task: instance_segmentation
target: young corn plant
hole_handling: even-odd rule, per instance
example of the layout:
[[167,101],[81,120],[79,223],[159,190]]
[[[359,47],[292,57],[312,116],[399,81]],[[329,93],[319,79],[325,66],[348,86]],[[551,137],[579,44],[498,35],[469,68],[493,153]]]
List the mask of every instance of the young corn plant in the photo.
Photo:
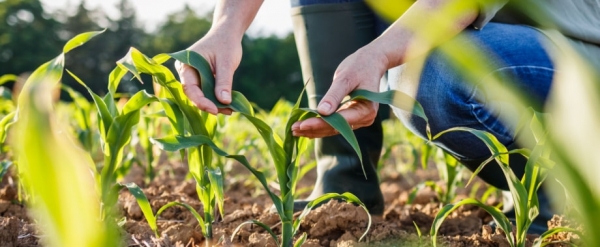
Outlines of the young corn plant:
[[[526,243],[526,239],[527,231],[533,221],[539,214],[539,204],[537,196],[537,192],[547,175],[548,169],[552,168],[554,164],[550,159],[551,150],[547,144],[545,131],[539,128],[539,114],[534,113],[531,126],[536,126],[531,128],[534,136],[537,142],[533,150],[523,149],[519,149],[508,151],[506,147],[496,139],[494,135],[484,131],[463,127],[452,128],[442,132],[433,137],[433,141],[445,133],[456,131],[465,131],[474,135],[484,142],[491,152],[492,156],[481,164],[471,177],[472,180],[489,162],[494,160],[498,162],[507,180],[512,197],[515,204],[515,224],[516,228],[514,232],[510,221],[502,212],[495,207],[487,205],[473,198],[466,199],[456,203],[444,206],[435,217],[430,233],[434,246],[436,246],[437,236],[438,229],[445,218],[454,210],[463,205],[469,204],[479,206],[490,214],[496,223],[505,233],[506,238],[510,246],[515,247],[524,247]],[[509,154],[513,153],[520,154],[528,158],[525,168],[525,175],[519,180],[509,166]]]
[[[196,188],[199,198],[203,205],[203,220],[201,224],[202,231],[207,240],[207,245],[211,245],[212,237],[212,224],[215,219],[214,215],[217,210],[223,216],[224,193],[223,188],[223,173],[220,166],[213,160],[213,153],[230,158],[240,159],[240,157],[231,157],[224,152],[217,152],[218,147],[212,142],[217,125],[217,118],[199,110],[185,95],[181,85],[175,78],[171,71],[161,64],[172,57],[183,60],[188,56],[187,51],[170,54],[162,54],[152,58],[147,57],[136,49],[132,48],[126,56],[118,62],[119,67],[130,72],[141,81],[140,73],[152,75],[153,80],[161,86],[159,101],[176,135],[157,140],[153,140],[154,144],[166,151],[180,151],[183,157],[187,149],[187,158],[190,172],[196,183]],[[230,107],[237,111],[253,116],[253,110],[249,103],[241,93],[233,91],[233,102]],[[175,148],[160,142],[167,141],[183,142]]]
[[75,130],[77,138],[85,150],[91,154],[95,154],[94,144],[95,140],[94,136],[94,132],[92,120],[90,117],[93,112],[95,107],[85,98],[78,92],[74,90],[70,87],[63,84],[61,86],[64,91],[66,91],[73,101],[73,116],[76,122],[77,127]]
[[152,230],[157,238],[160,236],[158,230],[157,224],[157,220],[161,213],[165,210],[171,207],[176,206],[180,206],[186,208],[197,220],[200,226],[204,226],[204,222],[202,217],[194,208],[189,205],[185,203],[177,202],[172,202],[168,203],[163,206],[154,214],[151,206],[149,201],[143,191],[134,183],[128,183],[120,186],[128,189],[128,190],[135,198],[142,211],[143,214]]
[[126,71],[120,67],[116,67],[111,73],[109,77],[109,85],[108,92],[104,97],[100,97],[95,93],[80,79],[68,70],[67,71],[78,83],[85,87],[93,99],[98,115],[98,122],[104,157],[103,165],[96,179],[97,179],[102,197],[103,207],[103,217],[113,213],[109,211],[117,201],[119,188],[116,184],[117,178],[117,171],[123,162],[124,150],[128,145],[132,138],[132,128],[137,125],[140,119],[140,109],[150,103],[157,101],[159,100],[145,91],[141,91],[135,94],[119,109],[115,103],[114,96],[119,83],[125,74]]
[[462,177],[463,166],[461,166],[455,158],[439,149],[438,149],[443,157],[443,162],[435,162],[438,164],[437,169],[439,173],[440,178],[444,183],[444,187],[439,185],[434,181],[426,181],[419,184],[413,189],[409,195],[409,198],[407,202],[409,204],[413,202],[418,192],[425,187],[429,187],[431,189],[436,192],[437,196],[441,203],[446,204],[451,203],[456,197],[456,191],[457,187],[461,181]]
[[101,221],[98,217],[100,209],[100,197],[95,191],[94,180],[89,171],[95,168],[88,154],[73,143],[74,137],[57,121],[51,91],[59,84],[63,74],[65,53],[81,45],[101,32],[90,32],[78,35],[66,43],[60,55],[36,69],[26,82],[19,97],[16,130],[17,138],[11,138],[17,154],[20,177],[28,196],[27,205],[32,217],[40,228],[43,236],[41,240],[47,246],[118,246],[120,242],[115,226],[107,221]]

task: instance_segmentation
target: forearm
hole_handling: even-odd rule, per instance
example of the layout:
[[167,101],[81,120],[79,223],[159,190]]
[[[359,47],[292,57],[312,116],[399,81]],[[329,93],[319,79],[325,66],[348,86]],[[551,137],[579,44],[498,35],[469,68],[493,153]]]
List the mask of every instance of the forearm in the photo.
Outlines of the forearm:
[[402,64],[414,57],[421,56],[443,42],[455,36],[468,26],[477,18],[479,7],[476,0],[418,0],[378,38],[372,43],[374,47],[378,47],[387,60],[387,67],[391,68]]
[[263,2],[263,0],[221,0],[218,1],[214,11],[213,20],[211,31],[217,31],[225,33],[230,37],[241,41],[244,34],[255,17],[259,9]]

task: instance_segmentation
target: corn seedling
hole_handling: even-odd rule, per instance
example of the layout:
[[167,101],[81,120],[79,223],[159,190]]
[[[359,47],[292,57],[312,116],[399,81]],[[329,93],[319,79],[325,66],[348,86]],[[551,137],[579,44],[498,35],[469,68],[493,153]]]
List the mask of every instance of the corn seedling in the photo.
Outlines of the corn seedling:
[[75,119],[77,128],[75,130],[77,138],[85,150],[92,154],[94,153],[94,130],[92,127],[92,120],[90,117],[94,110],[94,106],[85,98],[81,94],[74,90],[70,87],[66,85],[61,85],[62,89],[67,92],[72,99],[74,108],[73,113],[74,120]]
[[[168,55],[162,54],[150,59],[136,49],[132,48],[125,58],[118,62],[120,68],[130,72],[141,81],[140,74],[144,73],[152,75],[154,81],[162,87],[159,101],[176,134],[169,137],[153,140],[154,144],[166,151],[180,151],[182,155],[186,149],[190,173],[196,182],[196,188],[200,200],[204,206],[203,224],[201,226],[204,236],[208,239],[207,246],[212,239],[212,223],[214,219],[215,205],[222,216],[224,199],[223,186],[223,173],[219,165],[213,162],[213,150],[216,148],[223,152],[215,152],[222,156],[233,158],[217,147],[212,143],[217,125],[217,118],[199,110],[184,94],[181,84],[177,81],[169,69],[161,64],[172,57],[179,60],[190,60],[190,52],[184,51]],[[253,111],[249,103],[241,93],[233,91],[233,102],[231,106],[234,110],[253,116]],[[175,147],[167,145],[170,141],[180,143]],[[215,98],[214,93],[208,97]],[[190,146],[189,142],[195,144]],[[208,83],[202,80],[203,84]]]
[[18,104],[17,138],[13,139],[18,160],[18,168],[20,172],[20,179],[23,183],[29,197],[27,203],[31,214],[44,234],[42,241],[49,246],[117,246],[120,242],[113,224],[101,221],[97,216],[100,209],[100,197],[95,191],[94,179],[90,174],[90,170],[95,168],[88,154],[75,145],[71,137],[56,120],[52,96],[49,92],[58,84],[63,74],[65,53],[81,45],[100,33],[98,32],[88,32],[77,36],[67,42],[59,56],[36,69],[26,82],[19,97]]
[[[547,170],[553,166],[553,162],[549,159],[551,151],[546,142],[546,132],[538,128],[540,115],[534,112],[531,123],[533,135],[538,142],[532,151],[525,149],[518,149],[510,151],[491,134],[483,131],[462,127],[457,127],[441,132],[432,138],[434,140],[446,133],[454,131],[465,131],[470,133],[482,140],[492,153],[492,156],[487,160],[483,162],[473,174],[471,179],[475,176],[491,161],[496,161],[500,166],[507,180],[515,206],[515,222],[516,228],[513,233],[511,223],[507,217],[495,207],[489,206],[481,202],[474,199],[469,199],[463,200],[455,204],[450,204],[443,207],[435,218],[431,230],[431,234],[434,245],[436,244],[437,231],[441,225],[442,221],[455,209],[462,205],[471,204],[479,206],[490,213],[499,227],[505,232],[506,238],[511,247],[525,247],[527,230],[539,213],[539,204],[537,196],[537,192],[547,175]],[[519,180],[509,166],[509,162],[508,158],[510,153],[518,153],[528,158],[525,168],[525,175]]]
[[203,219],[200,215],[194,208],[187,204],[179,202],[171,202],[164,205],[154,214],[149,201],[142,190],[134,183],[128,183],[120,186],[128,189],[128,190],[135,198],[142,211],[143,214],[152,230],[158,239],[159,235],[157,224],[157,220],[161,213],[165,210],[171,207],[176,206],[180,206],[186,208],[197,220],[200,226],[204,225]]
[[459,165],[458,161],[450,155],[440,150],[438,151],[442,153],[444,159],[443,162],[437,162],[438,166],[437,167],[438,172],[441,179],[445,184],[445,186],[440,186],[434,181],[426,181],[419,184],[414,188],[409,195],[407,203],[412,203],[416,197],[417,193],[423,188],[428,187],[432,190],[436,192],[437,196],[441,203],[446,204],[451,203],[455,199],[456,195],[456,189],[462,178],[462,171],[464,167]]
[[125,71],[118,67],[113,70],[110,76],[109,87],[109,92],[103,98],[94,93],[84,82],[68,70],[67,71],[76,81],[86,88],[92,97],[98,112],[100,136],[103,144],[102,148],[104,155],[104,162],[98,178],[100,190],[102,195],[104,205],[103,210],[104,216],[110,212],[105,210],[111,209],[117,200],[118,194],[115,186],[117,178],[117,170],[123,162],[123,156],[124,150],[128,145],[132,138],[132,128],[139,122],[140,116],[140,109],[150,103],[158,100],[157,98],[143,91],[136,93],[125,103],[121,110],[116,106],[114,98],[116,88],[121,79],[125,75]]

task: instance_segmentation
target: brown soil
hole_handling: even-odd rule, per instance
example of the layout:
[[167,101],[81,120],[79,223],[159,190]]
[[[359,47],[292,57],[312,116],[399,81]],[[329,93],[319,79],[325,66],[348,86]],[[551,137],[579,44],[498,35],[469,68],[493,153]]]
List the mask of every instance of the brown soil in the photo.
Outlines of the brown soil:
[[[373,216],[371,229],[362,241],[357,242],[367,227],[368,217],[362,208],[343,202],[331,201],[312,211],[301,224],[300,231],[308,235],[305,246],[431,246],[429,231],[434,217],[442,205],[437,200],[435,193],[429,190],[421,190],[412,206],[406,203],[410,190],[417,182],[430,179],[437,179],[436,170],[418,170],[408,175],[392,174],[382,179],[381,187],[385,197],[386,207],[383,216]],[[268,212],[271,205],[270,199],[251,180],[241,166],[234,166],[235,174],[226,183],[225,216],[214,223],[215,246],[276,246],[270,235],[260,227],[249,225],[243,226],[236,236],[231,236],[233,232],[240,224],[249,220],[256,219],[271,227],[276,234],[281,233],[278,215]],[[119,199],[119,207],[122,213],[127,219],[123,226],[127,246],[205,246],[205,241],[197,221],[187,210],[179,207],[173,207],[165,211],[159,219],[158,226],[161,237],[155,238],[133,196],[128,191],[122,190]],[[444,246],[509,246],[501,230],[494,231],[487,224],[492,218],[480,208],[464,206],[450,215],[441,227],[439,242]],[[201,212],[202,206],[198,200],[193,180],[185,179],[187,171],[183,165],[162,165],[158,177],[148,185],[144,183],[142,170],[136,166],[125,180],[135,182],[143,188],[155,212],[159,208],[169,202],[175,201],[184,202]],[[13,175],[8,175],[0,184],[0,246],[38,246],[38,234],[26,213],[26,209],[18,203],[16,185]],[[310,173],[298,183],[300,188],[312,185],[315,175]],[[557,217],[549,223],[550,227],[569,225],[567,220]],[[569,234],[559,234],[552,239],[555,241],[575,240],[578,238]],[[464,198],[469,189],[460,189],[459,197]],[[415,223],[424,236],[418,237]],[[493,198],[486,203],[498,203],[498,198]],[[530,246],[536,236],[532,236],[527,246]]]

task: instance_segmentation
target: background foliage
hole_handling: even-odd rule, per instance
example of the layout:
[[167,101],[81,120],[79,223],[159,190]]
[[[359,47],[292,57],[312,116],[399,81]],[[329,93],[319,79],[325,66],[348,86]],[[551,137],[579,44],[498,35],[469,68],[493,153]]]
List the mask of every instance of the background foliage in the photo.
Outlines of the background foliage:
[[[60,50],[63,43],[79,33],[107,28],[105,33],[85,46],[89,48],[76,50],[66,56],[67,67],[85,81],[95,93],[103,96],[106,92],[108,75],[115,66],[114,62],[123,57],[132,46],[151,56],[156,54],[173,52],[185,49],[204,35],[210,29],[212,17],[207,13],[200,13],[186,5],[182,10],[172,14],[153,32],[146,32],[139,23],[131,0],[121,0],[117,5],[120,17],[115,19],[109,17],[100,9],[85,9],[85,0],[75,9],[47,13],[39,0],[0,0],[0,74],[11,74],[24,75],[32,71],[37,66],[53,58],[55,51]],[[294,101],[303,86],[300,67],[293,36],[290,34],[285,37],[270,36],[266,37],[244,37],[242,45],[244,52],[240,66],[234,76],[234,89],[240,91],[261,108],[270,109],[282,97]],[[118,92],[131,94],[143,89],[152,92],[152,85],[142,85],[125,77]],[[70,78],[64,78],[63,83],[86,95],[84,88]],[[68,95],[62,94],[62,100],[69,100]],[[267,94],[261,93],[268,89],[271,93]]]

